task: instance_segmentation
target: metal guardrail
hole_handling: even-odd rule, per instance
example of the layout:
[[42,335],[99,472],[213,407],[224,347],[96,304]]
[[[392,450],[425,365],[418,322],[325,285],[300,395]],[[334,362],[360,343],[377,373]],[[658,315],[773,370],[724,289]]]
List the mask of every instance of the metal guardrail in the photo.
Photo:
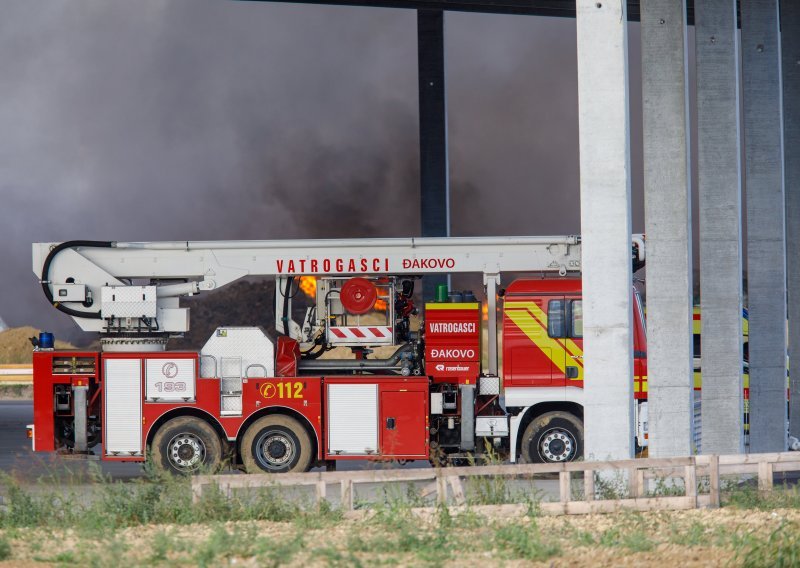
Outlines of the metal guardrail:
[[[445,504],[452,500],[455,505],[465,505],[468,500],[462,478],[495,477],[528,477],[544,474],[557,474],[559,482],[559,501],[539,503],[541,511],[547,514],[583,514],[609,512],[628,509],[644,511],[694,509],[700,507],[718,507],[720,503],[720,475],[757,475],[759,490],[772,491],[774,474],[789,471],[800,472],[800,452],[740,455],[708,455],[679,458],[652,458],[598,462],[574,462],[558,464],[523,464],[408,470],[380,470],[337,472],[315,472],[295,474],[215,475],[197,476],[192,481],[193,501],[199,502],[205,487],[214,486],[230,497],[235,489],[246,489],[288,486],[314,486],[317,505],[327,499],[327,485],[339,485],[342,508],[347,512],[354,512],[354,487],[366,483],[406,483],[416,481],[432,482],[422,495],[436,493],[437,504]],[[598,480],[606,481],[612,472],[621,472],[618,479],[627,491],[628,498],[603,498],[603,491],[598,490]],[[681,480],[684,495],[665,495],[649,490],[649,480]],[[481,506],[481,510],[492,507],[508,509],[522,505]],[[698,485],[700,478],[705,482]]]
[[17,365],[8,364],[4,365],[0,365],[0,384],[15,384],[19,383],[24,384],[31,384],[33,372],[31,365]]

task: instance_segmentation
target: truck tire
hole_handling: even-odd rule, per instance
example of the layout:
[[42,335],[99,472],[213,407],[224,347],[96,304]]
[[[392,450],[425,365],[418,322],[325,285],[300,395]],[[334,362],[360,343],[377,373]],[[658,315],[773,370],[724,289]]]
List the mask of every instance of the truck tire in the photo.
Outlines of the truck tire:
[[212,426],[202,419],[191,416],[184,416],[171,419],[162,425],[155,434],[151,446],[151,457],[159,469],[177,475],[186,475],[203,472],[216,472],[222,467],[223,457],[222,443],[219,436]]
[[270,415],[258,419],[248,427],[241,441],[241,458],[247,473],[266,472],[270,473],[305,472],[310,468],[313,459],[312,444],[308,432],[295,418],[282,415]]
[[575,460],[583,457],[584,443],[583,422],[571,413],[553,410],[535,418],[526,428],[521,439],[521,452],[523,459],[526,463],[558,463]]

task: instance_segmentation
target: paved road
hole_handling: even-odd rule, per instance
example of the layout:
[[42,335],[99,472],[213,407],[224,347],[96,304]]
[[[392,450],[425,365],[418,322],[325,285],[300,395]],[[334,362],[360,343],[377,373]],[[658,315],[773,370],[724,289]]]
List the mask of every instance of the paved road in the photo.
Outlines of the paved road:
[[52,453],[34,453],[31,449],[31,443],[26,434],[26,426],[33,422],[33,410],[31,401],[0,401],[0,471],[14,474],[20,481],[34,481],[41,478],[59,480],[69,479],[77,481],[90,475],[91,468],[98,467],[104,474],[120,480],[135,478],[141,475],[141,465],[135,464],[92,462],[84,460],[67,459]]
[[[31,451],[31,444],[26,434],[26,425],[33,422],[32,401],[0,401],[0,471],[14,473],[22,480],[33,481],[41,477],[52,477],[59,480],[75,477],[79,479],[90,474],[91,468],[98,467],[106,475],[110,475],[113,479],[126,480],[142,476],[142,467],[138,464],[95,461],[91,463],[84,460],[69,459],[52,453],[35,453]],[[359,470],[372,465],[366,462],[344,460],[338,464],[338,470]],[[427,461],[409,463],[402,467],[430,467]]]

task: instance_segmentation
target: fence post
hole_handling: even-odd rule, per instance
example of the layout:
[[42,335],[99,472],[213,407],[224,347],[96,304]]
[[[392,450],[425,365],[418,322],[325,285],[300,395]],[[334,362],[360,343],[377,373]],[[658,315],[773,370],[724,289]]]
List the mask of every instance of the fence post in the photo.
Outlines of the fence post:
[[717,509],[720,505],[720,487],[719,464],[719,456],[715,454],[709,456],[709,466],[710,488],[710,506]]
[[628,477],[629,497],[634,498],[638,497],[639,490],[638,487],[637,469],[634,467],[628,468]]
[[327,492],[327,485],[325,480],[321,480],[316,483],[316,501],[318,507],[322,505],[322,502],[326,500]]
[[561,503],[567,503],[570,501],[571,493],[571,483],[570,472],[566,471],[560,471],[559,474],[559,487],[560,499]]
[[595,501],[595,485],[594,470],[584,470],[584,497],[586,501]]
[[460,477],[458,476],[451,476],[447,478],[452,491],[456,505],[464,505],[466,502],[465,494],[463,488]]
[[686,497],[692,498],[694,502],[693,508],[697,508],[697,492],[696,469],[696,464],[686,465],[684,469],[684,481]]
[[437,471],[436,480],[437,500],[437,504],[444,505],[447,503],[447,489],[446,478],[440,474],[442,473]]
[[342,508],[346,511],[352,511],[354,507],[353,482],[349,480],[341,480],[341,504]]
[[767,461],[763,461],[758,463],[758,486],[760,491],[771,491],[773,488],[773,464]]
[[192,500],[193,504],[198,504],[200,501],[203,487],[201,479],[199,477],[193,479],[191,483],[192,495]]

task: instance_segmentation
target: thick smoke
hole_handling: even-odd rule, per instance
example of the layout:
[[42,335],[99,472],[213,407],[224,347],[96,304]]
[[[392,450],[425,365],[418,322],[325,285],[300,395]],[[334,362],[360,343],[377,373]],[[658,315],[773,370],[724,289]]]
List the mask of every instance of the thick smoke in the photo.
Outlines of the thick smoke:
[[[105,2],[93,0],[52,0],[45,5],[24,0],[6,0],[0,24],[0,232],[1,312],[10,326],[32,324],[75,336],[72,320],[47,306],[30,268],[30,242],[78,239],[136,240],[376,236],[419,235],[418,128],[416,58],[416,16],[413,11],[191,0],[149,0]],[[578,233],[579,229],[577,90],[574,20],[448,13],[446,20],[453,235]],[[637,198],[634,219],[642,216]]]

